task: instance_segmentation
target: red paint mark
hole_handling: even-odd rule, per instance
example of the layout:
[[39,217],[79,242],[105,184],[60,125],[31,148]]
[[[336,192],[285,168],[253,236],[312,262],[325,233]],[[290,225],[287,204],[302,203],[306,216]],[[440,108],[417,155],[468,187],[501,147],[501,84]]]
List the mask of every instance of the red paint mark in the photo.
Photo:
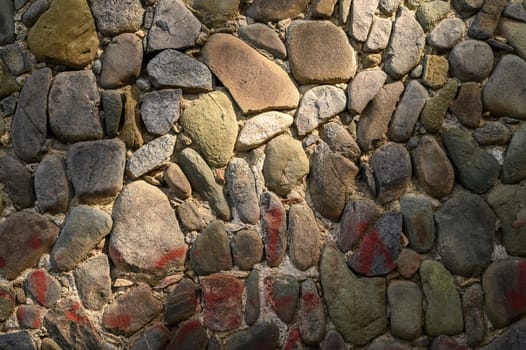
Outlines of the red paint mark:
[[0,257],[0,268],[2,268],[6,266],[6,262],[4,258],[2,257]]
[[512,223],[512,227],[516,229],[519,229],[525,226],[526,226],[526,218],[520,218],[518,219]]
[[299,347],[299,338],[300,336],[298,328],[294,328],[290,333],[290,334],[285,345],[284,344],[283,350],[289,350],[298,349]]
[[377,231],[373,229],[363,240],[360,246],[359,251],[359,271],[365,275],[369,275],[377,252],[384,256],[385,260],[385,264],[388,269],[394,269],[395,263],[389,251],[385,246],[382,241],[382,240]]
[[203,281],[203,293],[205,304],[205,324],[212,329],[224,331],[238,327],[240,325],[242,316],[242,295],[244,288],[243,282],[232,277],[222,276],[211,276]]
[[42,246],[42,240],[38,237],[32,237],[28,243],[28,245],[31,249],[36,250],[41,248]]
[[179,260],[185,257],[186,253],[186,248],[187,247],[183,246],[168,252],[161,256],[161,257],[154,265],[156,269],[163,269],[167,266],[172,262],[176,260]]
[[311,312],[319,306],[320,302],[320,301],[317,295],[313,293],[308,293],[303,295],[302,296],[302,308],[303,306],[305,312]]
[[265,231],[265,245],[266,243],[265,251],[267,260],[270,265],[278,263],[280,259],[280,256],[284,248],[281,241],[281,232],[283,221],[284,220],[282,210],[279,208],[275,207],[271,208],[264,213]]
[[106,328],[111,329],[119,329],[123,331],[127,330],[130,326],[131,322],[131,315],[126,313],[121,313],[123,314],[111,315],[109,316],[104,319],[104,324]]
[[526,261],[521,261],[518,265],[517,287],[509,290],[505,293],[505,297],[512,309],[517,312],[520,312],[526,309]]
[[[40,310],[36,307],[30,309],[30,306],[21,306],[17,309],[17,313],[16,313],[18,321],[22,324],[26,326],[34,329],[38,329],[41,327],[40,314]],[[26,322],[29,321],[25,318],[31,318],[31,322]],[[26,308],[28,312],[26,312]]]
[[37,300],[40,304],[45,306],[47,300],[46,296],[47,292],[47,282],[46,275],[44,271],[45,270],[35,270],[31,275],[30,280],[32,285],[36,290],[36,296],[35,296]]
[[183,343],[185,338],[192,335],[192,332],[202,327],[199,321],[197,320],[191,320],[182,324],[176,334],[174,339],[171,342],[171,344],[175,345]]
[[109,249],[110,255],[114,263],[118,265],[118,264],[122,264],[124,261],[123,257],[120,251],[117,249],[113,247],[110,247]]
[[81,325],[86,326],[89,324],[89,319],[85,316],[80,315],[79,313],[80,307],[80,303],[76,302],[72,304],[72,305],[69,309],[65,311],[65,317],[69,320],[73,322],[77,323]]

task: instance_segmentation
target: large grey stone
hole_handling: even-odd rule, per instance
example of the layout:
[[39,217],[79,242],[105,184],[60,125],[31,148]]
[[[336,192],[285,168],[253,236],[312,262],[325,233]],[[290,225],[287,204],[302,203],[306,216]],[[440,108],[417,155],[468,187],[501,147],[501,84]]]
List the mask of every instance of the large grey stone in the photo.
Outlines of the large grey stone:
[[358,41],[363,42],[367,40],[370,29],[373,22],[374,14],[380,0],[354,0],[352,4],[351,27],[350,25],[349,33]]
[[523,320],[516,323],[505,332],[497,338],[487,345],[481,348],[483,350],[498,350],[503,349],[516,350],[520,350],[526,347],[526,321]]
[[408,84],[406,85],[405,90],[393,116],[389,127],[388,134],[389,139],[396,142],[405,142],[410,138],[419,116],[429,96],[427,90],[416,80],[410,80]]
[[189,256],[193,271],[199,275],[207,275],[224,270],[230,270],[232,267],[232,259],[227,231],[223,221],[217,220],[208,225],[206,229],[202,231],[194,243],[190,251]]
[[433,29],[429,35],[428,41],[431,46],[438,49],[443,50],[447,50],[451,48],[455,45],[462,39],[466,32],[466,26],[462,20],[458,18],[446,18],[438,23],[438,25]]
[[375,17],[374,21],[371,28],[368,38],[365,44],[364,48],[366,52],[376,52],[385,49],[388,45],[392,29],[392,24],[391,20],[379,17]]
[[370,199],[355,197],[346,202],[345,208],[340,221],[340,229],[337,242],[337,246],[342,252],[346,253],[353,248],[355,248],[362,239],[365,234],[371,229],[380,213],[379,209],[374,201]]
[[377,94],[385,83],[387,75],[380,69],[363,70],[357,74],[348,86],[348,107],[350,111],[359,114],[365,109],[367,105]]
[[4,152],[5,151],[0,151],[0,182],[4,184],[4,188],[13,204],[16,209],[21,209],[33,206],[35,200],[35,196],[33,190],[33,179],[31,174],[19,160]]
[[396,337],[406,340],[413,340],[420,336],[422,329],[422,293],[419,287],[416,283],[409,281],[394,281],[389,284],[387,292],[391,315],[390,320],[391,333]]
[[101,254],[90,258],[81,264],[74,272],[75,279],[80,298],[84,306],[92,310],[101,310],[104,305],[109,301],[112,295],[111,288],[110,266],[107,255]]
[[351,134],[349,130],[338,122],[330,122],[323,125],[320,131],[321,136],[324,142],[326,142],[333,151],[339,153],[353,161],[357,161],[361,154],[361,151],[355,139]]
[[231,202],[236,209],[241,220],[242,221],[249,224],[253,224],[257,223],[259,216],[259,209],[254,176],[247,162],[241,158],[232,158],[227,168],[226,175],[228,190]]
[[417,252],[422,253],[429,251],[433,247],[435,239],[435,226],[433,218],[433,209],[430,201],[426,196],[419,194],[406,194],[400,198],[400,207],[403,217],[404,227],[404,231],[407,235],[411,248]]
[[176,137],[170,134],[166,134],[151,141],[134,152],[128,160],[126,164],[126,173],[131,179],[135,179],[155,169],[159,168],[168,164],[173,153],[176,141]]
[[141,116],[147,130],[151,133],[158,135],[166,135],[172,128],[174,123],[179,119],[181,106],[182,92],[180,89],[165,89],[160,91],[153,91],[144,94],[141,107]]
[[[506,19],[503,18],[500,22],[499,30],[499,34],[506,38],[509,44],[514,48],[517,55],[521,57],[522,59],[526,59],[526,35],[524,34],[526,30],[526,13],[526,9],[516,2],[515,5],[522,9],[522,21],[518,21]],[[510,4],[510,6],[514,4]],[[516,11],[517,13],[520,11]]]
[[55,213],[60,212],[65,213],[68,208],[70,197],[70,187],[66,172],[65,161],[63,155],[56,153],[48,153],[39,164],[34,174],[35,193],[38,205],[41,212],[48,212]]
[[449,59],[451,75],[462,81],[481,81],[489,76],[493,68],[494,57],[493,56],[493,52],[490,46],[484,42],[475,40],[465,40],[454,47],[449,54]]
[[122,1],[114,0],[89,0],[90,7],[94,17],[97,29],[105,35],[112,36],[125,32],[135,32],[139,30],[143,22],[144,10],[141,4],[140,0],[126,0]]

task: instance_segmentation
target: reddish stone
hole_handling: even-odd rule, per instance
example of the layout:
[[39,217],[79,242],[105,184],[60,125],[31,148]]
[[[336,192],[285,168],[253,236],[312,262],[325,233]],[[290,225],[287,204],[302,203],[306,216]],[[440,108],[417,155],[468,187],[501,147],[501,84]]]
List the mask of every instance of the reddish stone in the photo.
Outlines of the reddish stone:
[[421,260],[421,256],[417,253],[410,249],[402,249],[397,261],[398,269],[399,273],[405,278],[409,279],[418,271],[420,264]]
[[152,291],[148,285],[143,284],[138,286],[134,287],[124,294],[117,297],[113,304],[112,304],[105,309],[102,322],[105,328],[115,333],[128,336],[133,334],[144,326],[159,314],[162,310],[162,303],[152,296]]
[[28,292],[35,298],[37,302],[43,306],[47,307],[51,307],[59,300],[61,296],[62,288],[59,282],[55,278],[48,274],[45,269],[38,269],[29,274],[26,281],[26,287]]
[[283,347],[283,350],[294,350],[303,349],[300,338],[300,334],[298,328],[292,328],[285,343]]
[[302,283],[299,313],[299,330],[302,341],[309,345],[315,345],[319,344],[324,334],[325,328],[325,322],[324,307],[315,283],[312,279],[307,279]]
[[190,320],[181,324],[179,328],[176,331],[173,337],[168,345],[165,350],[206,350],[208,342],[208,337],[205,329],[198,320]]
[[299,285],[296,279],[292,276],[288,275],[282,276],[270,276],[265,278],[264,281],[266,297],[272,307],[280,319],[286,323],[290,323],[293,321],[299,297]]
[[164,349],[167,344],[169,340],[169,330],[162,324],[158,324],[145,331],[143,335],[135,341],[131,347],[131,350],[151,350]]
[[39,329],[41,326],[41,308],[36,305],[22,305],[18,307],[16,314],[19,323],[22,327],[27,328]]
[[374,201],[364,198],[352,198],[347,203],[341,218],[340,231],[337,243],[338,247],[342,252],[346,252],[352,249],[363,237],[373,224],[379,214],[379,211]]
[[287,217],[285,209],[282,204],[280,198],[275,194],[270,192],[266,192],[261,195],[260,202],[263,237],[265,248],[265,255],[267,263],[270,267],[276,267],[280,264],[286,253],[288,237],[286,223]]
[[225,331],[234,329],[240,326],[243,314],[242,309],[242,297],[244,289],[244,285],[242,281],[228,275],[218,274],[214,274],[201,279],[204,303],[204,322],[205,326],[213,330],[220,331]]

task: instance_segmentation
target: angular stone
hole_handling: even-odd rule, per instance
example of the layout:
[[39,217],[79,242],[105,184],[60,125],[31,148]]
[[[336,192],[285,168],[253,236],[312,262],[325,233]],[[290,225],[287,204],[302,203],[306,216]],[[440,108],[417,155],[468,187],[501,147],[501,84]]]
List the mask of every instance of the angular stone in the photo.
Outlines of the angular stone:
[[175,192],[176,196],[182,199],[185,199],[191,196],[192,192],[191,184],[182,170],[176,163],[171,163],[165,171],[163,178],[166,183],[171,190]]
[[246,301],[245,305],[244,318],[247,325],[252,325],[255,323],[259,316],[260,301],[259,300],[259,271],[253,268],[247,279],[246,284]]
[[145,349],[150,350],[163,348],[167,345],[169,338],[169,331],[163,324],[158,324],[145,331],[143,335],[135,341],[133,343],[130,348],[132,350],[143,350]]
[[410,157],[408,152],[405,147],[395,143],[389,142],[376,150],[371,158],[371,164],[378,190],[377,198],[380,202],[385,203],[398,199],[405,191],[407,186],[410,182],[412,170]]
[[433,211],[431,203],[429,199],[423,195],[417,194],[406,194],[400,198],[400,206],[404,221],[404,232],[407,234],[411,248],[420,253],[428,252],[433,246],[435,238],[435,229],[433,217]]
[[204,304],[204,325],[210,329],[217,331],[228,331],[239,327],[243,316],[242,297],[244,289],[244,285],[242,281],[231,276],[220,274],[216,274],[201,278],[201,282]]
[[424,62],[424,67],[422,79],[423,84],[431,88],[436,89],[443,87],[447,82],[449,66],[446,58],[442,56],[434,55],[426,55]]
[[140,285],[133,287],[125,293],[117,297],[113,303],[105,309],[102,318],[102,323],[105,329],[117,334],[122,334],[129,336],[133,334],[143,327],[154,318],[162,311],[162,303],[152,296],[152,292],[149,286],[141,283]]
[[143,22],[144,10],[139,0],[128,0],[122,1],[112,0],[108,1],[102,0],[90,0],[90,7],[94,17],[97,29],[103,34],[109,36],[113,36],[125,32],[133,33],[139,30]]
[[420,140],[417,147],[413,152],[413,163],[416,175],[420,184],[426,192],[435,197],[440,198],[448,195],[453,188],[455,179],[454,169],[445,152],[432,135],[424,135]]
[[[291,191],[293,187],[303,179],[303,177],[309,173],[309,163],[306,155],[300,142],[293,139],[290,135],[284,134],[272,139],[267,145],[265,151],[265,160],[263,166],[263,174],[265,179],[265,183],[268,189],[282,196],[284,196]],[[288,149],[286,153],[283,152],[284,149]]]
[[112,217],[114,223],[109,244],[109,255],[118,269],[130,268],[136,271],[143,271],[161,275],[168,273],[172,270],[181,268],[184,262],[187,248],[177,220],[168,199],[161,190],[142,181],[136,181],[127,185],[118,197],[114,204]]
[[449,55],[449,61],[451,69],[451,75],[462,81],[481,81],[489,76],[493,68],[494,59],[492,50],[490,46],[484,42],[475,40],[465,40],[455,46],[451,51]]
[[216,220],[208,225],[206,229],[198,236],[191,249],[189,254],[192,268],[198,275],[207,275],[224,270],[230,270],[232,267],[232,260],[227,232],[224,224],[221,220]]
[[516,323],[505,332],[486,346],[483,347],[482,350],[498,350],[502,349],[519,350],[526,346],[525,336],[526,332],[526,321],[520,321]]
[[286,252],[288,239],[286,211],[281,202],[281,199],[275,194],[271,192],[263,192],[260,198],[260,211],[262,230],[263,240],[265,247],[265,255],[268,266],[276,267],[280,264],[284,257]]
[[459,82],[455,79],[449,79],[445,86],[441,89],[432,97],[428,99],[420,116],[422,124],[428,133],[436,133],[441,130],[449,105],[457,93]]
[[106,135],[112,138],[117,137],[121,122],[122,115],[123,109],[123,97],[120,92],[112,90],[106,90],[101,93],[101,103],[104,115],[104,121],[105,131]]
[[502,183],[517,183],[526,178],[526,163],[525,158],[526,132],[526,127],[522,126],[514,132],[505,154],[502,175]]
[[510,141],[512,134],[509,128],[502,123],[494,122],[487,122],[481,127],[477,129],[473,132],[473,136],[478,143],[483,146],[490,145],[506,145]]
[[500,167],[496,159],[490,154],[483,149],[480,149],[469,133],[458,128],[452,128],[444,131],[442,135],[444,144],[447,151],[448,155],[456,169],[457,180],[469,189],[477,193],[485,193],[492,187],[500,172]]
[[364,48],[366,52],[374,52],[379,51],[384,49],[388,46],[389,40],[391,33],[392,27],[392,23],[390,19],[386,19],[379,17],[375,17],[374,21],[371,28],[369,35],[365,44]]
[[215,210],[218,216],[224,220],[229,220],[231,216],[230,209],[223,193],[222,188],[219,184],[216,183],[212,171],[207,164],[196,151],[190,148],[186,148],[179,154],[179,164],[191,183],[193,190],[197,192],[204,200],[209,202],[213,210]]
[[323,343],[322,350],[345,350],[348,348],[347,347],[341,335],[336,330],[332,329],[327,332],[327,333],[323,341]]
[[347,203],[340,222],[340,230],[337,242],[338,247],[342,252],[346,252],[355,247],[374,223],[379,215],[379,211],[373,200],[365,198],[351,198]]
[[208,336],[205,329],[201,324],[199,320],[188,320],[190,321],[183,322],[175,332],[175,333],[169,344],[164,348],[167,350],[203,350],[207,349],[208,340]]
[[484,300],[484,293],[480,284],[474,284],[466,289],[462,297],[462,303],[464,314],[465,329],[467,340],[467,344],[471,347],[476,347],[482,342],[486,334],[487,328],[483,310]]
[[242,26],[239,29],[238,34],[241,39],[254,46],[265,50],[269,52],[277,58],[282,59],[286,59],[287,55],[286,48],[284,44],[277,33],[269,27],[261,23],[255,23],[250,25]]
[[485,40],[491,37],[494,33],[498,25],[501,14],[505,7],[507,2],[506,0],[496,0],[492,1],[485,1],[481,9],[477,14],[474,19],[468,31],[469,36],[475,39]]
[[109,89],[116,88],[131,84],[138,78],[140,74],[143,56],[143,49],[141,39],[134,34],[126,33],[114,37],[105,50],[102,59],[102,70],[99,83],[101,87]]
[[409,11],[403,6],[399,11],[395,22],[394,23],[390,43],[386,53],[385,70],[389,75],[396,79],[401,78],[414,68],[420,60],[425,44],[425,35],[420,25]]
[[173,153],[176,141],[176,137],[170,134],[166,134],[151,141],[137,150],[132,155],[127,161],[126,166],[126,174],[132,179],[136,179],[151,171],[162,167],[168,164]]
[[[28,211],[21,211],[13,214],[0,224],[0,238],[4,242],[0,247],[0,273],[10,280],[15,279],[24,270],[35,265],[42,254],[49,252],[59,233],[59,228],[45,217]],[[22,248],[25,254],[19,253]]]
[[307,0],[287,0],[279,2],[269,2],[265,0],[256,0],[246,9],[246,15],[262,22],[273,22],[288,18],[293,18],[295,17],[304,11],[309,1]]
[[0,337],[0,347],[4,349],[31,350],[38,350],[28,331],[18,331],[11,333],[3,333]]
[[43,13],[48,10],[49,6],[49,0],[37,0],[31,4],[29,8],[23,13],[22,17],[22,21],[28,28],[32,27]]
[[96,79],[93,73],[88,70],[82,71],[62,72],[56,75],[51,86],[48,99],[49,123],[51,131],[58,137],[67,142],[73,142],[103,138],[103,131],[99,114],[100,95],[97,89]]
[[356,0],[352,2],[352,6],[351,25],[349,30],[349,34],[351,34],[355,40],[363,42],[367,40],[370,29],[373,22],[374,14],[375,11],[378,6],[379,0]]
[[503,328],[519,318],[526,313],[526,297],[524,281],[526,277],[526,260],[515,258],[510,258],[503,260],[498,260],[492,263],[484,272],[482,280],[484,292],[485,308],[485,313],[495,328]]
[[504,16],[509,18],[524,22],[526,22],[526,6],[524,6],[524,1],[522,4],[520,0],[516,0],[518,1],[509,2],[506,6],[503,12]]
[[436,0],[432,0],[434,1],[425,2],[420,6],[416,12],[416,17],[422,26],[425,31],[430,31],[441,19],[445,18],[450,9],[449,3],[447,2]]
[[330,122],[323,125],[320,131],[323,141],[326,142],[333,151],[338,153],[351,160],[357,161],[361,153],[360,149],[354,138],[346,127],[336,122]]
[[394,281],[389,284],[387,292],[390,309],[390,326],[391,332],[395,337],[406,340],[414,340],[420,336],[422,328],[422,293],[416,283],[409,281]]
[[481,95],[481,90],[479,86],[476,82],[471,82],[462,84],[459,92],[457,98],[450,103],[449,109],[459,120],[462,124],[468,127],[475,128],[479,126],[482,115],[483,109]]
[[35,192],[38,205],[41,212],[47,212],[56,213],[60,212],[65,213],[68,209],[70,194],[69,183],[67,177],[64,157],[57,153],[50,153],[40,162],[34,174]]
[[346,109],[345,108],[347,103],[345,92],[341,89],[328,85],[321,85],[313,88],[307,91],[303,96],[298,109],[295,120],[295,124],[299,135],[303,136],[315,129],[322,123]]
[[419,269],[422,257],[417,253],[410,249],[403,248],[398,258],[397,263],[397,268],[399,273],[403,277],[410,280]]
[[77,289],[79,292],[80,299],[85,307],[92,310],[101,310],[106,303],[110,300],[112,295],[111,288],[110,266],[107,255],[102,254],[90,258],[77,267],[74,273]]
[[438,25],[433,29],[429,35],[428,41],[431,46],[437,49],[443,50],[447,50],[451,48],[457,44],[464,36],[466,32],[466,26],[462,20],[458,18],[446,18],[438,23]]
[[8,319],[12,314],[15,308],[16,297],[15,290],[9,284],[5,282],[0,282],[0,321],[4,321]]
[[502,242],[508,254],[522,256],[526,255],[526,225],[524,225],[526,217],[524,208],[526,208],[526,186],[522,185],[496,185],[489,193],[487,197],[488,202],[495,212],[501,222],[502,236]]
[[16,209],[21,209],[33,206],[35,199],[33,191],[33,180],[31,174],[22,163],[12,156],[7,154],[3,151],[0,151],[0,182],[4,184],[4,188],[13,204]]
[[189,318],[196,313],[196,308],[198,303],[196,294],[195,285],[190,279],[185,279],[179,283],[174,290],[167,296],[164,317],[165,320],[168,325],[176,325],[180,322]]
[[182,92],[180,89],[164,89],[166,90],[148,92],[144,94],[141,107],[141,117],[148,132],[158,135],[166,135],[172,128],[174,123],[179,119],[181,106]]
[[402,231],[402,216],[398,213],[388,213],[380,216],[373,226],[367,230],[358,246],[348,261],[348,265],[355,271],[368,277],[373,276],[385,275],[396,268],[396,263],[400,249],[400,235]]
[[[526,23],[507,19],[503,18],[500,22],[499,29],[499,34],[506,38],[508,42],[515,50],[515,51],[521,58],[526,60],[526,36],[524,33],[526,29]],[[526,9],[521,7],[524,13],[526,18]]]
[[24,328],[39,329],[41,326],[41,317],[43,313],[43,309],[40,306],[32,304],[34,305],[20,305],[17,309],[16,314],[19,325]]
[[247,329],[234,333],[227,342],[225,346],[225,350],[238,350],[256,348],[259,350],[270,350],[275,349],[279,341],[279,328],[275,323],[265,322],[260,322]]
[[29,48],[39,61],[49,61],[71,67],[78,68],[83,67],[89,63],[96,57],[99,44],[94,21],[86,0],[59,0],[51,2],[49,9],[41,15],[35,24],[29,31],[27,41]]
[[299,269],[304,271],[313,266],[318,264],[320,249],[319,245],[320,235],[316,220],[312,211],[308,205],[302,204],[296,204],[290,207],[288,215],[288,229],[290,234],[289,251],[289,255],[294,265]]
[[47,97],[51,83],[52,73],[51,69],[44,68],[37,71],[30,76],[25,83],[20,95],[16,112],[11,125],[11,137],[15,154],[21,159],[27,162],[34,162],[40,160],[44,151],[43,149],[47,135]]
[[240,0],[229,0],[218,2],[214,0],[191,0],[189,4],[201,21],[208,27],[222,27],[230,21],[234,21],[239,15]]
[[263,254],[263,243],[259,235],[256,231],[248,229],[244,229],[237,232],[232,241],[232,252],[234,264],[244,270],[250,270],[254,264],[258,263],[262,260]]
[[381,69],[372,69],[359,72],[350,83],[348,86],[348,109],[353,112],[359,114],[365,109],[367,105],[379,92],[386,80],[387,76]]
[[[293,75],[300,84],[333,84],[347,81],[356,73],[356,61],[354,52],[344,31],[340,28],[328,21],[295,21],[289,27],[287,33],[287,46]],[[325,40],[329,37],[332,40]]]
[[299,93],[287,73],[274,63],[263,56],[241,40],[231,35],[219,33],[210,37],[201,52],[202,58],[211,70],[229,91],[233,98],[239,106],[244,114],[263,112],[269,110],[291,109],[296,108],[299,98]]
[[247,121],[239,133],[235,149],[242,152],[248,151],[261,145],[287,130],[293,124],[294,118],[287,114],[275,111],[271,111],[260,114],[249,119]]
[[299,302],[299,309],[298,313],[299,325],[299,332],[301,339],[305,344],[314,345],[319,344],[322,339],[325,332],[325,317],[323,303],[315,283],[312,279],[306,279],[301,285],[301,294]]
[[404,90],[404,86],[402,82],[395,82],[383,86],[378,92],[374,98],[363,111],[358,124],[357,133],[358,143],[363,151],[367,152],[372,150],[378,142],[382,140],[387,132],[390,120],[400,96]]
[[226,176],[229,194],[232,204],[236,208],[241,221],[251,224],[257,223],[259,216],[259,209],[254,177],[248,164],[243,158],[232,158],[229,164],[226,172]]
[[180,88],[184,91],[193,93],[213,91],[213,82],[212,75],[207,66],[196,59],[178,51],[172,49],[168,49],[161,52],[151,59],[146,67],[146,70],[153,85],[157,88]]
[[26,48],[22,48],[19,44],[13,43],[6,46],[0,49],[0,57],[12,75],[17,76],[31,71],[31,66],[36,63],[33,56],[31,54]]
[[329,314],[336,328],[343,336],[345,340],[356,345],[363,345],[384,332],[387,326],[386,299],[386,286],[384,278],[374,278],[358,279],[347,267],[344,256],[333,246],[327,245],[323,250],[320,263],[320,274],[323,291]]
[[51,253],[51,258],[55,268],[61,271],[72,270],[81,261],[85,259],[89,254],[104,237],[110,233],[112,226],[112,220],[110,215],[97,208],[84,205],[80,205],[72,209],[67,216],[60,236],[55,244]]
[[454,7],[459,14],[464,17],[468,17],[473,14],[479,9],[481,8],[484,3],[484,0],[453,0],[452,2]]
[[183,130],[192,140],[194,144],[210,166],[215,168],[225,166],[231,157],[234,149],[238,129],[236,115],[231,101],[225,93],[218,91],[202,95],[183,111],[180,121]]
[[337,153],[331,151],[329,146],[322,142],[317,146],[312,163],[312,169],[309,180],[309,192],[314,207],[319,213],[333,221],[338,221],[341,214],[344,208],[347,194],[351,192],[355,177],[358,172],[357,166],[350,160]]
[[14,41],[15,39],[15,26],[14,22],[15,8],[13,1],[7,0],[2,0],[0,3],[0,45],[5,45]]
[[461,333],[464,327],[460,298],[455,286],[453,277],[450,273],[441,263],[431,260],[424,260],[421,264],[419,272],[426,303],[425,312],[425,329],[427,334],[431,336],[437,336],[442,334],[453,335]]
[[[515,55],[505,55],[498,63],[483,90],[483,100],[485,109],[497,116],[508,116],[524,120],[526,120],[526,62]],[[501,93],[506,90],[505,94]]]
[[67,170],[73,185],[76,197],[83,203],[106,203],[112,200],[121,191],[124,172],[125,156],[125,144],[116,139],[107,140],[80,142],[73,145],[69,150],[67,154]]
[[194,46],[196,40],[199,35],[201,28],[201,24],[199,21],[185,5],[182,0],[160,0],[157,4],[153,20],[153,23],[148,35],[147,51],[150,52],[169,48],[174,49],[181,49]]
[[299,285],[297,279],[290,275],[267,276],[263,281],[265,288],[267,301],[282,321],[289,324],[293,321],[295,314],[299,298]]
[[205,228],[206,224],[203,217],[198,204],[196,204],[196,201],[189,200],[176,207],[177,215],[183,227],[188,231],[199,231]]
[[62,290],[60,283],[44,269],[38,269],[29,274],[26,279],[26,290],[39,304],[45,307],[50,308],[60,299]]
[[389,127],[388,134],[389,139],[396,142],[405,142],[410,138],[419,116],[429,96],[427,90],[416,80],[410,80],[405,89],[405,90],[393,116]]

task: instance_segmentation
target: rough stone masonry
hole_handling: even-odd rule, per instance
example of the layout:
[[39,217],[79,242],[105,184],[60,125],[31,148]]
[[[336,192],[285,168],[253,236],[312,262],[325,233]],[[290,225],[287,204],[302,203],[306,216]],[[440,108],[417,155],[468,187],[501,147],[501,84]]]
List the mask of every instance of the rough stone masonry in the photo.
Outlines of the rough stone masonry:
[[0,0],[0,350],[322,349],[417,350],[525,350],[526,341],[526,0]]

